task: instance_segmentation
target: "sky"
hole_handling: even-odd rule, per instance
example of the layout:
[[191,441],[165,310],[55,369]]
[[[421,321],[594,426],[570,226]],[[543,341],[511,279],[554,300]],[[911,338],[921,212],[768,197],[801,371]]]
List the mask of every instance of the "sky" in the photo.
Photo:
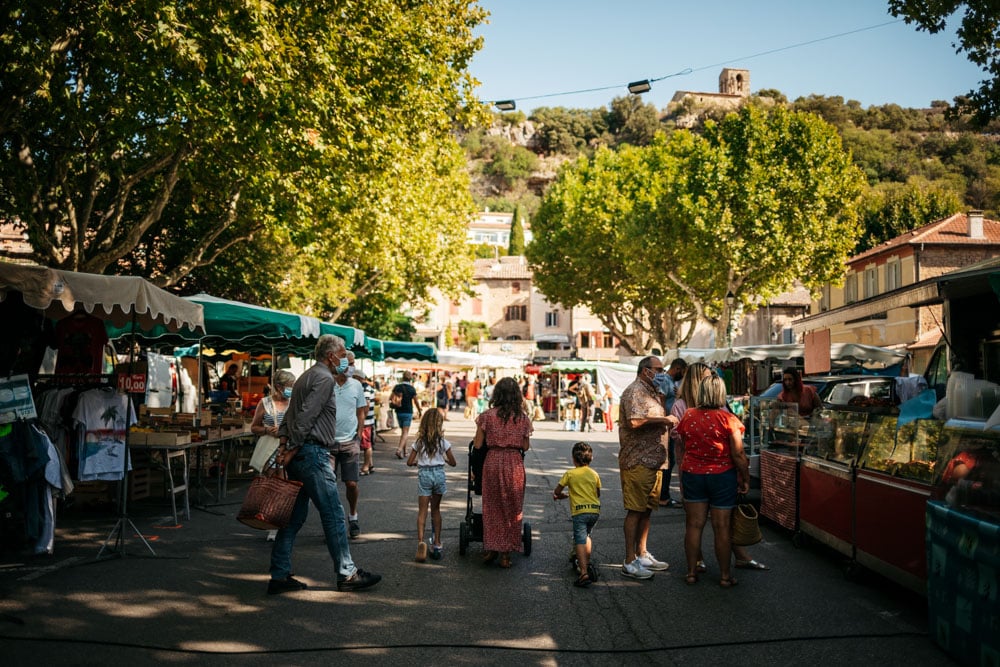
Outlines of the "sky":
[[[750,92],[776,88],[790,99],[815,94],[857,100],[865,107],[890,103],[913,108],[927,108],[934,99],[950,101],[976,87],[986,74],[951,46],[960,16],[953,17],[943,32],[933,36],[901,21],[867,30],[862,29],[894,21],[885,0],[480,0],[479,4],[492,15],[476,32],[485,42],[471,63],[470,72],[479,82],[478,97],[485,101],[515,99],[518,109],[527,113],[540,106],[579,108],[603,108],[614,98],[628,94],[625,86],[632,81],[664,77],[687,70],[691,72],[656,81],[642,99],[664,109],[676,91],[718,92],[718,76],[724,66],[750,70]],[[532,99],[537,96],[606,87],[612,89]],[[840,36],[801,46],[796,45],[836,35]]]

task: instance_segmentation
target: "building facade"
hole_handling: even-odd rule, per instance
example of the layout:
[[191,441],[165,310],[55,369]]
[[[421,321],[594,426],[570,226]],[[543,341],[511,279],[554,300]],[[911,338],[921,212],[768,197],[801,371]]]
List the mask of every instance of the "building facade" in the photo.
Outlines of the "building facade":
[[848,260],[843,286],[828,285],[824,287],[820,298],[812,303],[809,314],[791,325],[796,336],[816,331],[829,330],[831,343],[858,343],[894,348],[907,348],[912,354],[911,372],[922,372],[929,356],[941,335],[943,319],[940,305],[922,304],[919,292],[907,288],[913,285],[1000,255],[1000,222],[984,218],[980,211],[972,211],[938,220],[887,241]]

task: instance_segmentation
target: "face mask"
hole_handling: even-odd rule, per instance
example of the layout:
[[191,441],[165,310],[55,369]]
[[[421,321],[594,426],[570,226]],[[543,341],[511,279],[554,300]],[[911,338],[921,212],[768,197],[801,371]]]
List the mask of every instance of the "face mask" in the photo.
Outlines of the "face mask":
[[653,384],[660,393],[666,396],[673,395],[674,391],[673,388],[674,386],[671,377],[666,372],[659,372],[654,375],[652,381]]
[[338,360],[339,361],[335,371],[341,374],[345,374],[349,366],[349,362],[346,356]]
[[292,388],[291,388],[285,387],[287,388],[284,388],[282,393],[285,398],[290,398],[292,394]]
[[348,378],[353,377],[355,371],[355,367],[353,366],[349,366],[346,371],[345,373]]

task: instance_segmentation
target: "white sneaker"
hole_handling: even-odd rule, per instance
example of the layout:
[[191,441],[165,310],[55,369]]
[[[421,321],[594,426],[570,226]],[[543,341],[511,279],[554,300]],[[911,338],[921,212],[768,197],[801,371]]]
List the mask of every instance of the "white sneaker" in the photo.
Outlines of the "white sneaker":
[[639,564],[646,569],[652,571],[663,571],[669,569],[669,564],[665,562],[659,561],[650,553],[647,550],[636,559]]
[[622,568],[622,576],[641,580],[650,579],[654,576],[654,573],[642,565],[639,558],[638,558],[630,563],[624,564]]

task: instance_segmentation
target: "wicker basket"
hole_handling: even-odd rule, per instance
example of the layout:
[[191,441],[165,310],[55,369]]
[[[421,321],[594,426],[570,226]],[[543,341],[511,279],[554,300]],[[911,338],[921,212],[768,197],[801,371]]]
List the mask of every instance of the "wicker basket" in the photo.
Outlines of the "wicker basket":
[[293,481],[277,476],[259,475],[252,480],[236,519],[249,527],[262,530],[271,530],[283,528],[289,523],[294,505],[302,486],[301,482]]
[[738,546],[750,546],[763,540],[758,521],[758,513],[755,507],[749,503],[743,503],[734,508],[732,516],[732,531],[731,544]]

